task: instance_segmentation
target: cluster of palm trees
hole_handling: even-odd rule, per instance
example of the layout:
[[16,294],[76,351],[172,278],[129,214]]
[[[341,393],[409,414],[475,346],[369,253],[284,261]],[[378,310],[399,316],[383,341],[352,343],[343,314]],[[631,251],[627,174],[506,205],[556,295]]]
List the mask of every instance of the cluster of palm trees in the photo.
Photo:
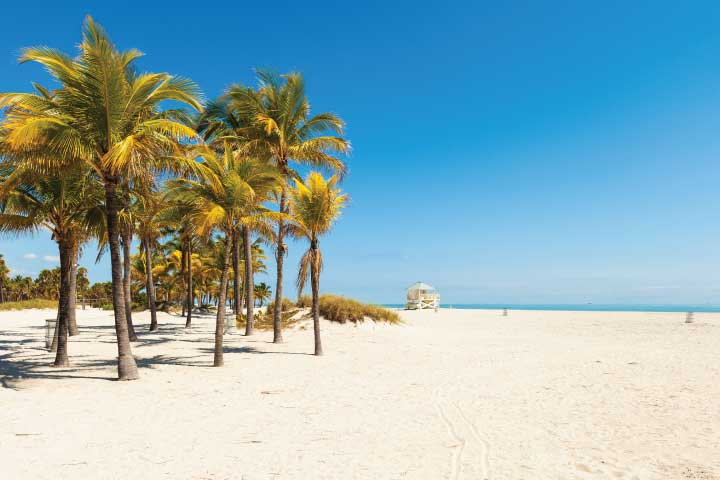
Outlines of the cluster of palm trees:
[[[9,302],[15,302],[39,298],[51,300],[58,300],[60,287],[60,268],[48,269],[42,269],[34,280],[31,276],[15,275],[11,277],[8,275],[10,271],[6,264],[2,255],[0,253],[0,303]],[[79,267],[76,274],[76,284],[81,297],[84,295],[85,291],[89,286],[89,281],[87,277],[87,269]]]
[[[336,184],[346,170],[341,157],[349,152],[349,143],[343,136],[343,121],[329,112],[311,116],[301,74],[278,75],[258,70],[258,87],[232,85],[217,101],[203,102],[199,88],[190,80],[165,73],[139,73],[134,66],[141,53],[136,50],[119,51],[102,28],[89,17],[85,21],[78,55],[73,57],[50,47],[25,48],[20,61],[42,64],[58,86],[53,90],[34,83],[34,93],[0,93],[0,156],[0,232],[23,234],[47,227],[61,254],[56,366],[68,365],[67,339],[79,250],[93,238],[110,254],[112,297],[118,353],[118,378],[125,381],[139,378],[131,346],[134,331],[131,314],[132,241],[139,240],[144,258],[145,285],[151,317],[151,329],[157,328],[154,275],[162,275],[156,252],[158,243],[173,231],[178,243],[180,269],[186,273],[187,311],[189,325],[196,288],[193,282],[195,252],[214,241],[220,248],[214,366],[223,365],[223,338],[229,279],[234,272],[233,304],[237,314],[241,301],[241,274],[246,311],[246,334],[253,334],[253,238],[259,238],[274,247],[277,273],[273,322],[274,342],[281,342],[282,287],[287,236],[306,238],[310,246],[301,263],[297,280],[300,290],[310,276],[316,317],[321,259],[317,238],[327,232],[347,200]],[[315,167],[331,175],[329,179],[312,170],[303,181],[296,165]],[[318,325],[315,317],[315,354],[322,354]]]
[[[35,279],[29,276],[17,275],[10,277],[7,276],[8,269],[4,264],[4,260],[0,259],[0,298],[0,304],[6,301],[15,302],[39,298],[51,300],[58,300],[60,291],[60,268],[48,269],[41,270]],[[88,286],[89,282],[87,278],[87,269],[79,267],[76,275],[78,290],[84,289]]]

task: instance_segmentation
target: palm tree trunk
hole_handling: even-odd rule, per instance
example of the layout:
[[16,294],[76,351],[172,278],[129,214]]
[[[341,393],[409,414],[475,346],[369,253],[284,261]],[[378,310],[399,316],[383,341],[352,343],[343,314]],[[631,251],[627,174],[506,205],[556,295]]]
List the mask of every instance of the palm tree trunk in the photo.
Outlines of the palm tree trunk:
[[151,316],[150,331],[154,331],[158,329],[157,315],[156,308],[152,269],[152,250],[151,241],[147,238],[143,240],[145,256],[146,272],[146,289],[148,305]]
[[226,234],[226,242],[223,260],[223,265],[218,303],[218,307],[216,321],[215,342],[214,361],[213,367],[219,367],[224,365],[223,355],[224,316],[225,312],[226,293],[228,280],[231,251],[232,246],[231,235]]
[[[276,259],[276,275],[275,298],[275,302],[273,314],[273,343],[283,343],[281,320],[282,310],[282,293],[284,257],[286,252],[286,247],[284,243],[284,236],[285,232],[283,220],[278,220],[278,229],[276,251],[275,255]],[[281,213],[287,213],[287,208],[286,204],[287,200],[285,187],[283,186],[280,198],[279,209]]]
[[192,316],[192,311],[194,303],[193,288],[192,258],[192,241],[189,239],[187,249],[188,253],[187,257],[188,257],[187,261],[188,263],[186,275],[187,275],[187,301],[188,307],[185,327],[188,328],[191,326]]
[[242,231],[244,252],[245,274],[244,282],[246,286],[246,330],[245,335],[248,336],[254,334],[254,283],[252,263],[252,245],[250,239],[250,228],[243,226]]
[[64,367],[69,365],[68,352],[68,319],[70,288],[70,282],[71,270],[70,266],[72,259],[72,246],[66,239],[60,239],[58,242],[60,257],[60,282],[58,312],[56,327],[57,336],[56,355],[53,366],[58,367]]
[[[181,269],[180,276],[182,284],[187,288],[186,268],[187,260],[187,245],[181,244]],[[187,295],[185,295],[185,299],[181,299],[182,311],[181,316],[185,317],[186,313],[186,303]]]
[[78,248],[77,242],[73,242],[71,249],[70,268],[68,311],[68,332],[70,336],[74,336],[79,333],[76,320],[77,296],[77,286]]
[[319,279],[320,275],[319,266],[319,252],[317,242],[317,240],[313,240],[311,244],[311,249],[312,253],[311,258],[311,276],[312,298],[312,310],[314,333],[315,351],[314,353],[317,357],[323,355],[323,352],[320,333],[319,312]]
[[118,218],[117,179],[105,179],[107,226],[108,241],[111,260],[113,307],[114,311],[118,351],[118,380],[134,380],[139,378],[136,363],[132,353],[125,310],[124,288],[122,278],[122,267],[120,257]]
[[[224,332],[227,334],[238,334],[236,317],[234,316],[227,316],[224,320],[225,324],[225,328]],[[230,253],[229,262],[233,262],[234,239],[236,235],[235,230],[226,235],[226,242],[228,242],[230,249]],[[230,289],[229,280],[229,270],[228,273],[228,281],[224,288],[224,292],[225,296],[226,302],[224,303],[222,308],[224,308],[225,303],[227,303],[228,293]],[[231,295],[231,304],[234,299],[234,295]],[[220,306],[217,308],[221,308]]]
[[242,309],[241,290],[240,281],[241,283],[240,260],[240,236],[237,230],[233,230],[233,270],[234,274],[233,289],[233,300],[236,324],[239,323]]
[[137,341],[137,337],[132,320],[131,285],[131,251],[132,233],[129,228],[125,228],[122,233],[123,259],[124,264],[123,271],[123,282],[125,309],[125,313],[128,330],[129,338],[130,341]]

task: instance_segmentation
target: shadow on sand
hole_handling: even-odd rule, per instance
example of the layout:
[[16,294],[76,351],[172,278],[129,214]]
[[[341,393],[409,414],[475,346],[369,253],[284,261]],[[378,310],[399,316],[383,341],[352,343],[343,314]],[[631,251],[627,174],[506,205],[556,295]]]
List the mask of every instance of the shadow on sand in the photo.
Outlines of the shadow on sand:
[[[81,355],[73,354],[72,345],[83,343],[95,344],[102,343],[115,343],[114,332],[114,325],[81,325],[80,334],[70,338],[70,367],[52,367],[55,355],[45,348],[45,326],[30,326],[19,331],[4,330],[0,332],[0,387],[18,390],[25,381],[37,379],[59,380],[77,378],[105,381],[113,381],[117,379],[115,372],[116,358],[99,359],[94,355]],[[138,340],[131,343],[138,367],[142,369],[151,369],[161,365],[188,367],[212,368],[213,343],[214,337],[212,332],[205,330],[185,329],[184,325],[174,324],[161,325],[158,331],[149,332],[145,324],[136,325]],[[162,354],[144,356],[143,351],[149,347],[173,343],[177,344],[184,343],[197,345],[186,352],[190,355],[177,356]],[[224,354],[312,355],[308,353],[259,350],[251,346],[224,345]],[[273,343],[238,335],[237,338],[249,343]]]

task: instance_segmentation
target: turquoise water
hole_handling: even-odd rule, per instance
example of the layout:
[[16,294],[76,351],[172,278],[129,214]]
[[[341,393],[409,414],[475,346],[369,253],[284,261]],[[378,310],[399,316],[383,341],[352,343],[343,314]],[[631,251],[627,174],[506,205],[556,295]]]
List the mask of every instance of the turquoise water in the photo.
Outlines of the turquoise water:
[[[645,312],[720,312],[720,305],[651,305],[629,304],[609,304],[605,305],[601,304],[442,304],[441,308],[468,309],[493,309],[493,310],[506,308],[520,310],[563,311],[622,311]],[[405,304],[385,304],[384,306],[392,308],[403,308]]]

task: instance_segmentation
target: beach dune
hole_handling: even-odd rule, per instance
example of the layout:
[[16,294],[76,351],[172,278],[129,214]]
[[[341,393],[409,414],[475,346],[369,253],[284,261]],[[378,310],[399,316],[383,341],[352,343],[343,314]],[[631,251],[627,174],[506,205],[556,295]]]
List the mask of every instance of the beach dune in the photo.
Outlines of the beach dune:
[[97,310],[77,311],[81,335],[70,339],[71,368],[50,369],[51,356],[44,348],[44,319],[53,317],[53,311],[0,312],[0,454],[3,478],[12,479],[445,479],[720,479],[720,314],[696,314],[694,323],[685,325],[682,313],[511,311],[507,317],[494,310],[449,310],[401,312],[405,325],[394,326],[367,323],[356,326],[322,323],[325,356],[313,357],[312,327],[287,330],[284,345],[272,344],[272,332],[258,332],[253,337],[225,336],[225,368],[212,368],[213,317],[199,317],[190,333],[181,318],[161,313],[159,333],[147,333],[148,313],[135,315],[140,341],[133,345],[142,378],[135,382],[114,382],[116,349],[110,313]]

